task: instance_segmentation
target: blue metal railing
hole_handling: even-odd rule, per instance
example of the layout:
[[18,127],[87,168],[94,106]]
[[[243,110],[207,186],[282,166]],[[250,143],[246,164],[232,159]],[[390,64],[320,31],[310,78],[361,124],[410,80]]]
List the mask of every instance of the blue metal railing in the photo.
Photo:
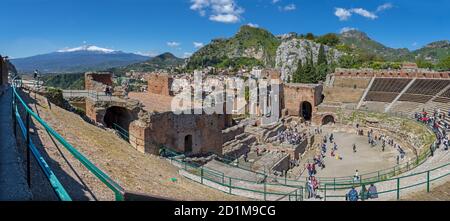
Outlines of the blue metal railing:
[[[16,125],[19,125],[23,136],[26,141],[27,153],[27,181],[30,186],[31,184],[31,178],[30,174],[31,172],[30,158],[31,154],[37,160],[40,167],[48,179],[59,199],[65,201],[71,201],[71,199],[64,187],[60,182],[44,159],[40,154],[38,150],[33,143],[30,137],[30,121],[32,116],[39,124],[41,124],[49,134],[57,140],[79,161],[103,183],[114,192],[116,200],[120,201],[124,200],[124,189],[118,184],[111,179],[111,178],[98,168],[54,130],[42,119],[35,113],[28,106],[19,95],[16,88],[21,83],[13,79],[12,86],[13,93],[12,94],[12,105],[14,124],[14,133],[16,133]],[[23,107],[26,114],[26,123],[24,123],[20,115],[19,106]]]

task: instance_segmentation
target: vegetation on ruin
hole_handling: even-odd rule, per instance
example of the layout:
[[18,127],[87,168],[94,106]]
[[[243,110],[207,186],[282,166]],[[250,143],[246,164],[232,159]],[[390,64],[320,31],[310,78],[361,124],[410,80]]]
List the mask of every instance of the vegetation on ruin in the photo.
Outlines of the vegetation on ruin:
[[84,73],[78,73],[74,74],[54,74],[44,75],[42,78],[43,81],[45,86],[64,89],[73,90],[84,90],[85,86],[85,80]]

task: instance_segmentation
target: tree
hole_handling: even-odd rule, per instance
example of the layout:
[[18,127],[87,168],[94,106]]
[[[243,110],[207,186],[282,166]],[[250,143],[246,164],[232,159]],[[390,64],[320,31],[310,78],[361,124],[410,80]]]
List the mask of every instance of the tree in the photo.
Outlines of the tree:
[[298,66],[296,71],[294,72],[292,81],[294,82],[292,83],[300,83],[300,79],[302,75],[303,71],[303,69],[302,60],[300,59],[298,63]]
[[449,71],[450,69],[450,56],[449,56],[445,58],[440,61],[437,66],[440,70],[445,71]]
[[324,35],[320,37],[316,40],[318,43],[333,47],[337,46],[340,42],[339,38],[336,34],[332,33],[330,33],[325,35]]
[[318,65],[325,64],[325,65],[327,64],[327,60],[325,52],[324,45],[322,44],[321,43],[318,54],[318,59],[317,63]]
[[423,60],[425,59],[419,58],[421,59],[418,59],[417,58],[416,63],[419,68],[432,69],[434,68],[434,65],[430,62]]
[[314,40],[315,38],[314,34],[310,33],[307,33],[305,38],[308,40]]

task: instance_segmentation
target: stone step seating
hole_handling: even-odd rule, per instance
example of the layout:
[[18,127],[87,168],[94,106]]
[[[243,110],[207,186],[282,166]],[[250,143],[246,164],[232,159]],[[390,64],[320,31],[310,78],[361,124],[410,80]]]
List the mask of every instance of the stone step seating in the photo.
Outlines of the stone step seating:
[[450,103],[450,98],[442,97],[438,97],[433,100],[434,102],[443,103],[447,104]]
[[450,99],[450,89],[449,89],[446,91],[441,95],[439,95],[443,98],[447,98]]
[[389,103],[393,101],[408,84],[411,80],[412,79],[403,79],[381,78],[376,78],[374,81],[365,98],[365,101],[390,102]]
[[416,94],[404,93],[399,99],[399,101],[404,101],[420,103],[424,104],[425,103],[431,100],[433,97],[432,95],[428,95]]
[[426,79],[417,79],[406,92],[406,94],[414,94],[429,95],[433,96],[437,94],[450,84],[450,80],[446,80]]
[[401,79],[383,78],[379,78],[375,79],[371,88],[370,89],[371,92],[387,92],[400,93],[408,84],[411,80],[412,79]]
[[399,93],[385,92],[379,92],[369,91],[364,100],[367,101],[385,102],[390,103],[399,95]]
[[417,108],[421,105],[420,103],[404,101],[397,101],[390,110],[389,112],[394,113],[401,113],[405,115],[408,115],[413,116],[414,112],[415,113]]

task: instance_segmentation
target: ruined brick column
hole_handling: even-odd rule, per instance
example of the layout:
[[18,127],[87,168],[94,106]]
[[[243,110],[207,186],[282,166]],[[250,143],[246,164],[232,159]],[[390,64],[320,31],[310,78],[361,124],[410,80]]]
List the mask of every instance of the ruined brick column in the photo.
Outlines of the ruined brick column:
[[132,146],[137,150],[142,153],[152,154],[155,155],[159,155],[159,147],[151,141],[150,137],[147,135],[149,134],[151,129],[149,127],[144,121],[140,120],[135,120],[130,124],[129,131],[129,141]]

